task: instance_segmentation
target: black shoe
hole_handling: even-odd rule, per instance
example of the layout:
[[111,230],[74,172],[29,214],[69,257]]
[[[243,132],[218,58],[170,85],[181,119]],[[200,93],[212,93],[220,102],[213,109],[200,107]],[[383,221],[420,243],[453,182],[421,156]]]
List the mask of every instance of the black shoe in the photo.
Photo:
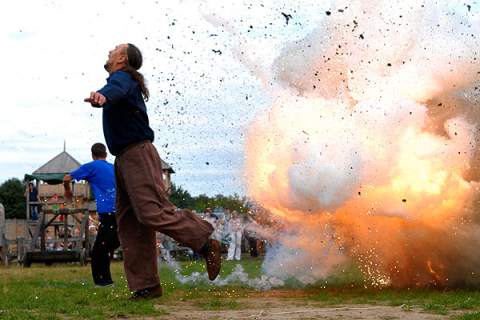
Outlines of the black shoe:
[[100,282],[96,284],[95,288],[114,287],[115,287],[115,283],[114,285],[113,281],[109,281],[111,282]]

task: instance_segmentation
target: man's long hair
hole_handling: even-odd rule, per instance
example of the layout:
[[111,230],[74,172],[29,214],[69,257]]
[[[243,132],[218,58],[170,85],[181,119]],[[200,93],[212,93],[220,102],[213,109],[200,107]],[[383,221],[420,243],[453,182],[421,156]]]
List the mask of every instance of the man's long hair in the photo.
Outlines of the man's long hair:
[[128,65],[122,69],[122,70],[130,73],[136,81],[138,81],[140,85],[143,98],[148,102],[149,96],[149,91],[145,83],[144,76],[137,71],[142,66],[143,60],[142,55],[139,49],[135,45],[128,43],[128,46],[126,50],[126,53],[128,61]]

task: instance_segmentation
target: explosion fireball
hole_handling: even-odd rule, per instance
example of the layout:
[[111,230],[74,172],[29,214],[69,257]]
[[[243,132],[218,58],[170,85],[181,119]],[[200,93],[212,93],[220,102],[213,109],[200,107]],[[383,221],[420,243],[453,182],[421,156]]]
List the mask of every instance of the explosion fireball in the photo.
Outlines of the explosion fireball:
[[310,284],[353,262],[365,275],[366,285],[417,286],[454,286],[477,285],[480,271],[480,241],[479,192],[480,170],[478,82],[480,77],[479,46],[480,24],[443,3],[410,1],[386,1],[338,1],[325,13],[318,28],[303,40],[287,44],[275,62],[273,81],[283,89],[274,93],[275,103],[255,119],[248,134],[246,172],[250,197],[286,224],[274,249],[270,250],[263,267],[267,274],[285,278],[293,277]]

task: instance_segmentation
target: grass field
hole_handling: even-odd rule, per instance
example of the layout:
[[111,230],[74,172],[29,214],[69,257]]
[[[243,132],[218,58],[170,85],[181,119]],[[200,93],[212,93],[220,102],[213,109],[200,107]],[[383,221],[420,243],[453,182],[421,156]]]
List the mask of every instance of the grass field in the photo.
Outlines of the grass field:
[[[24,268],[20,266],[0,267],[0,319],[102,319],[161,318],[169,314],[169,305],[178,305],[179,301],[184,302],[190,307],[202,310],[240,310],[255,307],[255,303],[266,297],[273,297],[281,303],[288,301],[296,308],[307,304],[322,308],[350,305],[391,306],[401,306],[407,313],[410,308],[421,308],[423,313],[435,315],[443,315],[456,319],[480,319],[480,294],[478,290],[471,289],[467,290],[453,289],[448,290],[376,288],[365,288],[361,275],[349,274],[342,272],[337,276],[318,281],[315,285],[300,288],[298,283],[291,280],[286,282],[283,286],[264,291],[253,287],[240,279],[232,279],[228,285],[220,285],[205,280],[203,276],[183,278],[192,275],[206,273],[204,261],[184,261],[179,264],[180,268],[161,268],[159,272],[164,293],[162,298],[155,300],[132,302],[123,300],[131,294],[127,287],[122,262],[112,263],[112,273],[116,286],[112,288],[94,288],[90,266],[85,267],[74,264],[63,264],[48,266],[34,263],[31,268]],[[229,261],[224,263],[220,274],[221,280],[230,277],[237,264],[241,264],[250,279],[261,278],[261,260],[246,260],[239,262]],[[179,281],[175,276],[180,276],[187,281]]]

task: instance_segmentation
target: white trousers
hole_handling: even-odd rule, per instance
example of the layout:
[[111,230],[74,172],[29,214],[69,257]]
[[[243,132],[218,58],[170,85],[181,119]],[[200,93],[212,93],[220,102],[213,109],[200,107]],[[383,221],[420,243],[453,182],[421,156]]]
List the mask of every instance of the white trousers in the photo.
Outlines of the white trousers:
[[231,232],[230,236],[231,238],[230,242],[230,246],[228,250],[228,255],[227,260],[231,260],[235,257],[236,260],[241,260],[241,247],[242,233],[241,231],[237,231],[235,232]]

